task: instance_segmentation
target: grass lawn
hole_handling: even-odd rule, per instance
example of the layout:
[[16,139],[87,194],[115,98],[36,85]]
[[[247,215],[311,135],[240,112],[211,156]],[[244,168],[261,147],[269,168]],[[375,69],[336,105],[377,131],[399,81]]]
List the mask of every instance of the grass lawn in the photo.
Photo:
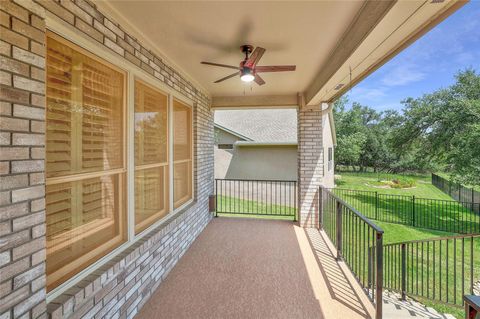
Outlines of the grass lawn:
[[[408,176],[416,181],[416,187],[408,189],[379,188],[373,186],[379,178],[379,174],[371,173],[343,173],[340,179],[336,181],[337,185],[333,192],[368,218],[378,221],[396,223],[428,229],[458,233],[480,233],[480,216],[472,211],[470,206],[465,207],[438,189],[430,183],[430,176]],[[383,174],[382,179],[399,177],[401,175]]]
[[[413,195],[417,197],[426,198],[448,200],[454,200],[449,196],[431,184],[431,175],[400,175],[380,173],[365,173],[343,172],[336,174],[341,176],[341,178],[335,181],[338,188],[368,191],[376,191],[380,193],[395,195],[404,195],[411,196]],[[397,177],[406,177],[416,180],[416,188],[404,189],[382,188],[374,187],[373,186],[378,179],[391,179]]]
[[219,216],[232,216],[237,217],[242,216],[246,217],[263,218],[286,220],[293,220],[296,213],[296,209],[293,205],[294,203],[288,206],[249,200],[226,196],[217,196],[217,211]]

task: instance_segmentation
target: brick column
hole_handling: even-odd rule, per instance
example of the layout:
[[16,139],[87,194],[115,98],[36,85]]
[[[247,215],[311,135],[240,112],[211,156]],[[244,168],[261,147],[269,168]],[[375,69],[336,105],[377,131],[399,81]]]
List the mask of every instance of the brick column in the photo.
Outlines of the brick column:
[[14,2],[1,0],[0,5],[0,62],[1,66],[0,79],[0,256],[0,318],[35,318],[46,317],[45,286],[45,203],[44,195],[45,117],[44,77],[45,57],[45,12],[39,5],[27,0]]
[[298,111],[298,176],[299,220],[300,226],[308,228],[313,227],[318,228],[318,190],[324,176],[322,126],[322,115],[321,106],[312,108],[304,107]]

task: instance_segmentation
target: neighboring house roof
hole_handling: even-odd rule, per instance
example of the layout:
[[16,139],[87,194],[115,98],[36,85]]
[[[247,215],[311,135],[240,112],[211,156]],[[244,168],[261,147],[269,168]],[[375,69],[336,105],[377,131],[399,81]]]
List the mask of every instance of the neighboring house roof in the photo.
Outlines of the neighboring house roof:
[[250,141],[261,142],[270,142],[274,143],[283,142],[297,142],[297,112],[295,109],[257,110],[248,109],[250,110],[221,110],[215,111],[215,124],[229,130],[229,133],[236,132],[237,135],[241,135],[250,139]]
[[221,125],[215,123],[214,126],[215,127],[231,134],[238,137],[243,140],[248,141],[252,141],[252,139],[239,133],[229,129]]

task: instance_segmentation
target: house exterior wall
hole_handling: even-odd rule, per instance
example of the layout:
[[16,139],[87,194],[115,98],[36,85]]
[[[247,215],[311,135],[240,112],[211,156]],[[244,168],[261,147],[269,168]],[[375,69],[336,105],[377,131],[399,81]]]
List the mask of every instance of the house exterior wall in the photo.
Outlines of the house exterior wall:
[[[323,138],[324,166],[324,176],[322,185],[328,188],[333,188],[334,186],[334,145],[329,116],[328,114],[324,114],[322,121]],[[331,148],[332,159],[330,167],[328,161],[328,149]]]
[[[161,59],[128,34],[126,30],[97,10],[94,4],[85,0],[38,1],[24,0],[0,1],[0,57],[2,68],[0,75],[0,179],[0,318],[25,318],[96,317],[133,317],[163,280],[211,218],[208,212],[208,195],[213,194],[213,114],[208,96],[189,82]],[[194,180],[195,188],[194,201],[190,206],[170,217],[167,221],[60,295],[47,303],[45,285],[45,260],[46,256],[45,235],[45,83],[45,36],[47,15],[61,20],[76,32],[87,36],[101,46],[116,54],[130,64],[158,79],[180,94],[194,101]]]
[[[297,145],[259,146],[248,146],[244,145],[240,146],[236,145],[233,150],[216,150],[215,157],[215,161],[222,162],[215,165],[219,168],[215,173],[215,178],[238,179],[275,180],[297,180]],[[224,153],[230,154],[231,156],[225,156]]]
[[221,144],[233,144],[237,141],[241,141],[244,140],[239,137],[232,134],[216,127],[214,128],[215,134],[215,143],[216,145]]

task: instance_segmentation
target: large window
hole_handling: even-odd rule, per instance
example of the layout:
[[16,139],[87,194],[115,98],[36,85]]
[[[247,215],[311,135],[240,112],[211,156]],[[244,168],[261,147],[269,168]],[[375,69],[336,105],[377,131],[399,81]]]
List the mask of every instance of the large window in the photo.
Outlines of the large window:
[[173,103],[174,121],[174,146],[173,144],[174,150],[174,184],[173,188],[174,196],[174,207],[177,208],[192,198],[192,111],[189,106],[175,99]]
[[164,216],[168,213],[168,178],[169,174],[168,165],[168,96],[165,94],[137,80],[135,83],[135,136],[135,229],[136,233],[140,232]]
[[126,240],[125,207],[125,138],[124,134],[125,94],[125,73],[108,63],[53,34],[48,32],[47,43],[47,64],[46,97],[47,101],[46,160],[47,268],[47,286],[49,290],[57,286],[118,246]]
[[[47,291],[63,285],[55,294],[70,284],[61,285],[70,279],[79,280],[78,274],[90,266],[94,267],[105,261],[116,252],[142,236],[150,228],[160,224],[169,213],[189,203],[192,199],[193,158],[192,143],[192,107],[156,87],[156,82],[125,63],[125,68],[129,73],[112,64],[117,60],[106,54],[107,61],[48,31],[47,36],[46,79],[47,120],[46,139],[46,161]],[[133,185],[127,185],[127,181],[131,181]]]

